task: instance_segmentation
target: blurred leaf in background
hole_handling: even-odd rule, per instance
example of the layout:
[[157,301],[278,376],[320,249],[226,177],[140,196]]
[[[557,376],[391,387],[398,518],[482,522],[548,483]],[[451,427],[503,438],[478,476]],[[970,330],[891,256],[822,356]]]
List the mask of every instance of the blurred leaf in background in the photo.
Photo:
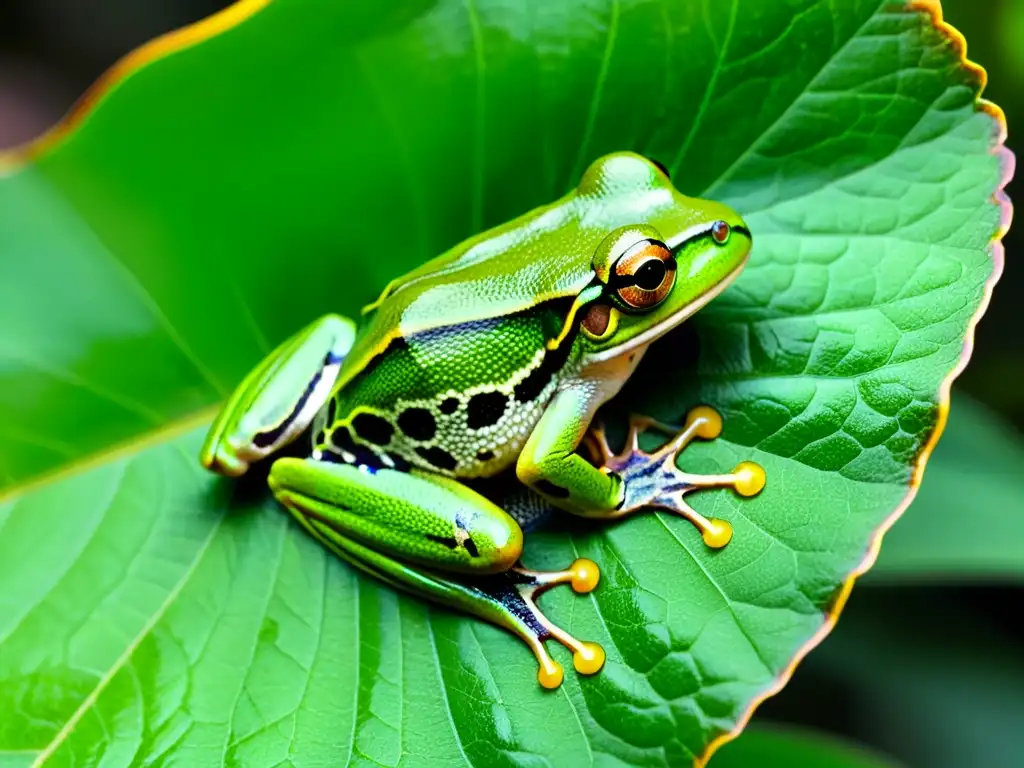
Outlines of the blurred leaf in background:
[[897,763],[886,757],[876,754],[865,748],[828,735],[801,728],[756,726],[747,729],[741,737],[721,750],[714,759],[714,768],[751,768],[755,766],[784,766],[788,768],[896,768]]
[[1024,757],[1024,694],[1024,670],[1019,643],[1012,638],[1018,616],[1011,615],[1020,603],[1019,590],[993,590],[1007,607],[1000,622],[985,618],[973,610],[979,591],[946,587],[881,590],[861,589],[854,595],[835,633],[800,667],[786,692],[764,708],[763,717],[804,722],[844,733],[910,766],[935,767],[975,765],[990,768],[1017,768]]
[[989,581],[1021,585],[1024,581],[1024,490],[1021,485],[1021,472],[1024,465],[1024,439],[989,409],[963,395],[954,395],[948,426],[927,468],[926,479],[911,508],[886,537],[880,557],[864,583],[880,585],[905,585],[923,582],[966,583]]

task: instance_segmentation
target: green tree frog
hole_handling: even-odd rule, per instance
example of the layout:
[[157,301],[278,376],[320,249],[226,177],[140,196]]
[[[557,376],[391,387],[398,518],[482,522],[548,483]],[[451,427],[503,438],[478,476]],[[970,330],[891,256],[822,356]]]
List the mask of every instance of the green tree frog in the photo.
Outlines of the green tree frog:
[[[742,218],[724,204],[682,196],[661,167],[634,153],[620,152],[597,159],[567,196],[472,238],[389,284],[358,325],[336,314],[322,317],[272,351],[240,384],[212,426],[200,456],[203,466],[230,477],[244,474],[252,463],[274,455],[309,429],[312,439],[304,456],[276,457],[267,477],[273,494],[317,540],[357,567],[391,585],[495,623],[522,637],[539,661],[538,681],[548,689],[562,684],[563,670],[544,647],[549,638],[568,646],[579,674],[597,673],[606,658],[599,644],[580,641],[549,620],[536,605],[537,594],[559,583],[585,594],[596,587],[600,572],[594,562],[579,558],[564,571],[542,572],[522,568],[523,521],[541,507],[612,521],[650,506],[672,511],[695,523],[709,547],[723,547],[732,535],[727,521],[704,518],[682,500],[685,493],[709,487],[730,487],[743,496],[757,494],[766,482],[761,467],[746,461],[727,474],[700,477],[677,469],[677,456],[693,438],[714,439],[722,427],[718,414],[707,406],[694,409],[666,445],[652,454],[639,449],[637,437],[644,428],[669,429],[646,418],[633,418],[624,451],[614,454],[600,429],[590,427],[596,411],[623,386],[653,341],[681,323],[730,285],[746,264],[753,240]],[[514,470],[516,491],[487,492],[479,480]]]

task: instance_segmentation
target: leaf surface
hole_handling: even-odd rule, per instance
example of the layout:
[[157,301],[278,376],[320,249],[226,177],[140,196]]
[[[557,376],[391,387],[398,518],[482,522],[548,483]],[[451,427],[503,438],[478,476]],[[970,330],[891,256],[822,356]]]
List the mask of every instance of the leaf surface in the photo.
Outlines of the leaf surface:
[[[0,185],[0,473],[9,490],[0,510],[0,762],[90,764],[172,759],[186,764],[675,765],[701,758],[742,726],[757,702],[783,684],[797,658],[828,632],[853,576],[871,560],[882,528],[904,507],[942,415],[943,398],[1000,267],[1008,204],[995,197],[1012,169],[998,109],[978,102],[982,75],[963,61],[962,43],[925,3],[699,2],[412,0],[393,4],[244,0],[221,16],[141,51],[68,124],[9,165]],[[652,513],[603,529],[560,522],[528,540],[526,562],[533,567],[561,567],[580,554],[602,564],[603,585],[587,599],[554,593],[544,600],[552,618],[609,651],[603,673],[547,694],[535,685],[533,657],[501,631],[405,597],[355,574],[304,537],[256,483],[237,487],[202,474],[195,461],[208,411],[273,344],[324,311],[354,313],[390,279],[470,234],[564,193],[599,153],[633,148],[665,163],[683,192],[725,200],[742,212],[755,234],[755,255],[739,282],[684,329],[658,343],[618,403],[668,420],[705,401],[726,415],[724,439],[694,447],[682,460],[693,471],[716,471],[753,458],[768,470],[768,488],[749,502],[718,491],[694,501],[701,511],[733,522],[734,543],[713,553],[683,520]]]

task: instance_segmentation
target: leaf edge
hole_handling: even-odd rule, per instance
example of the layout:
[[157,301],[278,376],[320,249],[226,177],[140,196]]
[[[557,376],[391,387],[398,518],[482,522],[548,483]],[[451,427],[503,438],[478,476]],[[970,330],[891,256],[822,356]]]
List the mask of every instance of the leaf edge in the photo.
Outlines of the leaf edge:
[[976,327],[988,309],[994,288],[1003,273],[1005,262],[1005,248],[1002,241],[1010,227],[1013,216],[1013,205],[1005,190],[1014,175],[1016,160],[1014,153],[1006,146],[1007,123],[1004,111],[998,105],[982,97],[988,78],[987,70],[968,58],[966,37],[944,19],[941,0],[906,0],[902,5],[902,12],[925,15],[935,30],[949,42],[960,58],[960,67],[977,78],[977,90],[974,101],[976,110],[992,118],[995,129],[990,153],[999,159],[1002,175],[990,201],[1000,208],[1000,222],[988,245],[992,263],[992,271],[985,283],[981,300],[968,325],[958,362],[939,385],[936,421],[931,433],[915,460],[907,495],[872,534],[865,557],[839,587],[826,614],[824,623],[797,651],[774,683],[755,697],[731,729],[715,737],[693,761],[694,768],[704,768],[718,749],[740,736],[761,704],[784,689],[801,663],[834,629],[857,580],[871,569],[877,560],[885,535],[915,499],[927,464],[946,427],[951,401],[951,387],[968,365],[973,351]]
[[147,41],[130,51],[105,70],[74,103],[66,114],[40,135],[20,145],[0,151],[0,174],[14,173],[55,148],[86,122],[98,105],[132,75],[154,61],[191,47],[234,28],[271,4],[272,0],[235,0],[231,4],[207,16]]

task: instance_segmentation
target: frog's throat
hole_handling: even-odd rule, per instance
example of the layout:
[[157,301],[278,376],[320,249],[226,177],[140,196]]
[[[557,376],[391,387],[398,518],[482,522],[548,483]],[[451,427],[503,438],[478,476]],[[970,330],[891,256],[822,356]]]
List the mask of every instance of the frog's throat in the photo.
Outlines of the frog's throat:
[[746,265],[749,258],[749,254],[732,272],[720,281],[711,289],[672,315],[638,335],[619,345],[587,357],[587,364],[604,362],[620,356],[640,347],[645,346],[656,340],[691,316],[719,295],[734,282]]

